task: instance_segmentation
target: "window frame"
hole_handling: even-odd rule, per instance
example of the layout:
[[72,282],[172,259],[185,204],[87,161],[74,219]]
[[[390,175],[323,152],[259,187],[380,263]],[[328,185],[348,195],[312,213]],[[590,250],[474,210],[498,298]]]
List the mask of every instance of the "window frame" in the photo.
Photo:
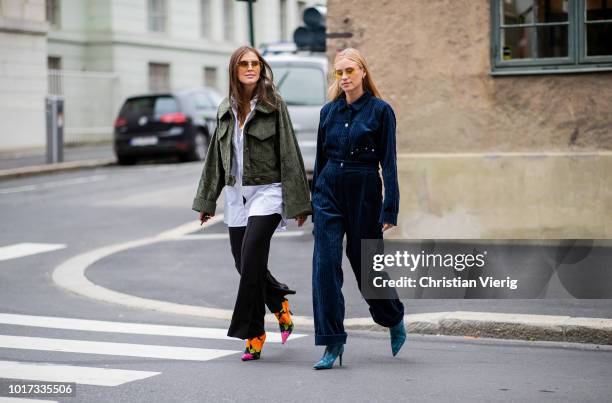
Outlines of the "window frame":
[[47,0],[45,3],[45,14],[46,20],[52,28],[57,29],[61,28],[61,4],[60,0]]
[[236,42],[236,26],[235,22],[236,16],[236,7],[233,0],[223,0],[222,6],[223,18],[222,17],[223,25],[223,41],[230,43]]
[[[172,74],[171,63],[168,62],[150,61],[148,63],[148,84],[149,92],[154,93],[168,93],[172,91]],[[158,69],[154,72],[158,73],[162,70],[164,70],[164,75],[163,79],[164,83],[164,89],[157,85],[162,81],[158,79],[163,76],[159,75],[155,75],[153,70]]]
[[[212,10],[211,0],[199,0],[200,14],[200,38],[210,39],[212,36],[212,20],[211,16]],[[206,2],[206,7],[204,6]]]
[[[147,0],[147,30],[149,33],[160,34],[169,34],[169,0]],[[153,29],[155,21],[163,21],[163,26],[161,30],[157,30]],[[154,10],[153,4],[158,1],[161,5],[162,10],[158,11]]]
[[[206,87],[215,88],[213,89],[218,89],[218,84],[219,76],[218,74],[219,70],[217,66],[208,65],[204,65],[202,69],[203,75],[203,85]],[[212,83],[208,82],[209,74],[209,73],[213,73],[210,75],[214,76],[213,80],[214,82]]]
[[[568,0],[568,57],[557,57],[551,58],[506,60],[502,60],[501,31],[505,26],[502,22],[502,0],[491,0],[490,6],[491,34],[490,32],[491,44],[490,53],[491,75],[519,75],[594,72],[601,71],[612,71],[612,56],[586,56],[586,0]],[[562,25],[554,21],[554,23],[539,23],[537,26]],[[534,24],[518,24],[517,27],[530,26]]]
[[[578,36],[581,46],[579,57],[580,63],[587,64],[593,64],[608,63],[612,64],[612,55],[600,56],[587,56],[586,51],[587,53],[587,22],[586,18],[587,10],[586,0],[579,0],[578,2],[583,6],[581,10],[579,10],[578,21],[581,28]],[[595,24],[604,23],[612,24],[612,20],[605,20],[602,22],[595,22]]]

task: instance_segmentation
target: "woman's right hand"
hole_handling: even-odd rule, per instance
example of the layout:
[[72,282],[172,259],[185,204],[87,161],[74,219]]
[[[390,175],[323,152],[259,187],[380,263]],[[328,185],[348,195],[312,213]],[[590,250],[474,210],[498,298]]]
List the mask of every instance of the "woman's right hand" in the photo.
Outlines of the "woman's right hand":
[[211,215],[203,211],[201,211],[199,216],[201,224],[202,225],[206,222],[212,217],[215,215]]

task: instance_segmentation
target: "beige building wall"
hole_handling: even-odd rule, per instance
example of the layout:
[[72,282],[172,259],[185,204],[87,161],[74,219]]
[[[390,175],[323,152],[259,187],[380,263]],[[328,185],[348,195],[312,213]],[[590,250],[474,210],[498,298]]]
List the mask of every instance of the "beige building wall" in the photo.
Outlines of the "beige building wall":
[[490,0],[389,0],[378,2],[351,0],[328,0],[328,32],[351,32],[352,38],[327,40],[330,59],[338,49],[351,46],[362,51],[383,94],[395,109],[398,121],[398,148],[402,197],[399,227],[391,235],[399,237],[494,237],[498,238],[545,237],[612,237],[612,90],[612,73],[605,73],[493,77],[490,73]]

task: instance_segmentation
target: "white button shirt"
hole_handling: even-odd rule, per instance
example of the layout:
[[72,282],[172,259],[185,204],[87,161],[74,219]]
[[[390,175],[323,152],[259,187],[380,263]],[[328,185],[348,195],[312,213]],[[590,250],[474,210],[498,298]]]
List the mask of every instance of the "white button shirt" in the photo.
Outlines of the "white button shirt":
[[[286,230],[286,219],[283,214],[282,186],[280,182],[270,184],[247,186],[242,184],[243,168],[243,129],[240,125],[235,104],[232,101],[232,109],[235,119],[234,132],[232,138],[233,149],[232,164],[232,174],[236,179],[234,186],[224,186],[224,222],[230,227],[243,227],[247,225],[248,217],[268,215],[278,213],[282,217],[277,230]],[[253,99],[250,104],[250,111],[245,121],[243,128],[254,113],[257,99]]]

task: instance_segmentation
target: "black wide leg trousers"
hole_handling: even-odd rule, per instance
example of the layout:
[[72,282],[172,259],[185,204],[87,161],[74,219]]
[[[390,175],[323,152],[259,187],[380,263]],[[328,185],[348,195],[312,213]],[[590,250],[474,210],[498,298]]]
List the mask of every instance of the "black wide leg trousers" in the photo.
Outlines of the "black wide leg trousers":
[[273,313],[281,310],[283,301],[288,294],[296,294],[288,286],[276,280],[268,270],[268,260],[271,238],[282,218],[278,213],[264,216],[252,216],[248,218],[247,227],[229,227],[231,250],[235,262],[235,266],[241,277],[236,301],[230,326],[228,330],[228,336],[246,339],[259,336],[265,332],[264,326],[265,306]]

